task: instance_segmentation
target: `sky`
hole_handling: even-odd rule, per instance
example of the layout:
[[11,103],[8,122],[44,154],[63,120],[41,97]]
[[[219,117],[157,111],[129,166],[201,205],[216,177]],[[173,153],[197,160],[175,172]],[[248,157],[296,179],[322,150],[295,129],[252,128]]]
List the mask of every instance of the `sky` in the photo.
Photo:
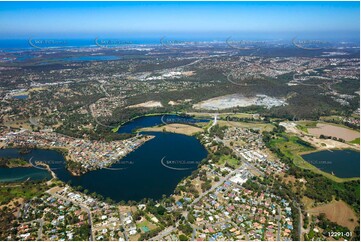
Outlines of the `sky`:
[[142,35],[146,36],[170,34],[185,34],[196,35],[237,34],[241,33],[274,35],[306,33],[322,36],[359,36],[360,22],[360,7],[359,2],[0,2],[0,38],[27,38],[31,36],[52,37],[92,37],[101,35],[109,37],[124,35]]

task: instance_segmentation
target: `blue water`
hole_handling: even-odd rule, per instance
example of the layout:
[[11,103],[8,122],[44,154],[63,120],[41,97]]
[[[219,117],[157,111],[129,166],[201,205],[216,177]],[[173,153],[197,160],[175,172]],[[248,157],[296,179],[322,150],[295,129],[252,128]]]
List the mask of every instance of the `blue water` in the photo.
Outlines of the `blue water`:
[[[37,180],[50,179],[51,175],[45,170],[34,168],[25,168],[21,167],[17,168],[0,168],[0,182],[12,182],[23,181],[28,179],[33,180]],[[20,154],[18,149],[8,148],[10,149],[0,149],[0,157],[15,158],[22,158],[28,161],[33,157],[35,157],[30,161],[34,161],[57,159],[63,159],[63,157],[58,153],[54,151],[46,150],[33,150],[32,152],[25,154]]]
[[18,99],[23,100],[28,98],[28,95],[16,95],[18,96],[13,96],[14,99]]
[[[144,198],[150,198],[157,199],[161,198],[163,194],[170,195],[174,190],[179,181],[185,177],[190,175],[193,170],[197,169],[197,164],[207,156],[207,152],[201,144],[193,137],[183,135],[167,133],[148,133],[157,135],[153,139],[147,142],[135,151],[131,153],[119,161],[119,164],[115,164],[110,168],[124,168],[124,170],[113,170],[103,169],[90,172],[78,177],[74,177],[66,170],[59,170],[55,172],[60,179],[65,182],[71,181],[71,184],[77,186],[79,185],[87,189],[91,192],[97,192],[105,197],[109,197],[116,201],[125,200],[134,200],[138,201]],[[164,167],[161,163],[162,158],[173,161],[195,161],[190,165],[182,165],[182,167],[186,167],[190,170],[174,170]],[[179,167],[179,165],[174,165],[174,167]]]
[[[32,164],[36,161],[42,161],[48,163],[53,169],[59,179],[65,182],[69,182],[75,186],[81,186],[91,192],[95,192],[105,197],[109,197],[116,201],[125,200],[134,200],[138,201],[144,198],[160,199],[164,193],[166,195],[171,195],[179,181],[190,174],[208,154],[206,150],[195,137],[172,133],[154,132],[145,132],[144,134],[156,136],[145,143],[137,149],[116,163],[108,169],[103,169],[89,172],[81,176],[72,176],[65,168],[65,164],[64,157],[58,152],[47,150],[33,150],[29,153],[24,155],[20,155],[17,149],[10,149],[0,150],[0,157],[22,157],[28,161],[32,156]],[[136,127],[148,127],[154,124],[161,124],[161,116],[149,116],[136,119],[124,125],[119,132],[131,131]],[[0,168],[0,181],[3,173],[5,179],[9,179],[23,177],[23,180],[27,179],[26,174],[16,168]],[[173,115],[167,115],[162,121],[175,121],[178,117],[178,121],[191,122],[199,122],[189,117],[185,118]],[[33,177],[36,178],[35,171],[49,175],[46,171],[33,168],[21,168],[34,172]],[[10,174],[9,170],[15,171]],[[165,163],[168,167],[164,166]]]
[[[96,48],[100,47],[96,45],[95,40],[95,36],[94,38],[82,39],[70,39],[48,38],[32,38],[31,43],[38,47],[51,50],[51,49],[72,48],[83,48],[93,47]],[[40,50],[34,47],[29,43],[29,39],[0,39],[0,49],[5,51],[10,52],[21,50]],[[118,42],[120,47],[123,43],[136,45],[143,44],[160,44],[160,40],[161,36],[160,37],[148,38],[128,38],[124,37],[116,39]],[[47,44],[45,43],[43,44],[36,41],[45,40],[58,41],[53,44]],[[102,43],[101,40],[115,40],[115,39],[105,38],[98,39],[98,43]]]
[[157,115],[153,116],[150,116],[140,117],[133,120],[124,124],[119,128],[118,133],[131,133],[140,128],[151,127],[163,124],[176,123],[190,124],[194,124],[198,122],[208,122],[211,120],[207,119],[198,119],[191,117],[186,116],[170,115]]
[[360,153],[352,150],[334,150],[330,151],[321,151],[308,154],[302,156],[302,158],[319,169],[328,173],[332,173],[338,177],[345,178],[360,177]]
[[[120,57],[116,56],[77,56],[75,57],[69,57],[53,59],[48,59],[48,61],[58,61],[71,62],[88,61],[106,61],[122,59]],[[46,63],[48,63],[47,61]]]
[[47,180],[51,178],[51,176],[47,171],[43,171],[35,168],[24,168],[20,167],[18,168],[13,168],[9,169],[5,168],[0,168],[0,182],[19,182],[27,180],[41,180],[45,179]]
[[[31,43],[35,43],[36,46],[43,48],[56,48],[83,47],[88,47],[95,46],[94,39],[58,39],[62,42],[57,42],[60,44],[37,44],[36,41],[41,39],[34,38],[31,41]],[[3,49],[7,51],[16,50],[40,50],[36,48],[35,48],[29,43],[29,39],[0,39],[0,49]],[[46,38],[49,40],[52,38]],[[56,39],[51,39],[54,40]]]
[[26,61],[31,59],[35,57],[34,56],[26,54],[20,54],[22,55],[18,55],[16,59],[16,61],[23,62],[21,61]]

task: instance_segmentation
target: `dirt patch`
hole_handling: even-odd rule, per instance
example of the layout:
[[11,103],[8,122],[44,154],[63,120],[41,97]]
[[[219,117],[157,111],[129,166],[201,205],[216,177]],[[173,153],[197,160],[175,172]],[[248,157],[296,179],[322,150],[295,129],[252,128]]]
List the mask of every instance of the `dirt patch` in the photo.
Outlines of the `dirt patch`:
[[314,200],[305,196],[302,198],[302,202],[306,210],[311,209],[314,204]]
[[6,206],[11,209],[17,207],[15,204],[15,203],[19,204],[23,204],[24,203],[24,199],[22,198],[15,198],[11,200],[8,204],[2,205],[0,206],[0,210],[1,209]]
[[255,129],[259,129],[261,132],[266,131],[270,131],[275,127],[271,124],[261,123],[256,123],[252,122],[252,123],[241,122],[227,121],[219,120],[218,123],[221,126],[231,126],[241,128]]
[[232,95],[227,95],[214,98],[203,101],[192,106],[195,109],[216,110],[220,110],[225,109],[236,107],[245,107],[255,105],[259,106],[263,106],[269,109],[269,108],[277,106],[282,106],[287,105],[284,99],[279,99],[274,97],[270,97],[265,95],[258,95],[251,97],[246,97],[242,95],[238,94],[230,94]]
[[128,108],[137,108],[142,107],[149,108],[158,107],[162,107],[164,106],[160,103],[162,102],[156,101],[150,101],[146,102],[134,105],[128,106]]
[[137,207],[133,206],[125,206],[127,205],[123,206],[121,205],[117,208],[119,208],[119,212],[122,213],[126,213],[130,212],[135,213],[133,212],[137,211]]
[[57,186],[56,186],[52,188],[47,191],[48,193],[52,195],[58,193],[58,192],[63,190],[64,188]]
[[335,222],[340,225],[346,227],[350,229],[350,231],[353,231],[354,229],[358,224],[357,222],[358,218],[354,211],[345,202],[341,201],[332,201],[330,203],[316,207],[313,208],[306,211],[311,215],[319,215],[320,213],[324,213],[329,220]]
[[189,125],[181,124],[173,123],[175,124],[168,124],[164,126],[158,127],[153,127],[140,129],[143,131],[149,131],[162,132],[160,131],[175,133],[183,134],[188,135],[192,135],[198,132],[203,132],[203,129]]
[[[308,133],[306,133],[296,127],[297,126],[297,122],[282,122],[279,124],[283,126],[286,128],[287,132],[297,134],[299,138],[310,143],[318,150],[322,150],[343,149],[355,149],[359,150],[360,145],[356,144],[353,144],[345,143],[330,139],[323,139],[317,138],[315,134],[311,134],[310,130],[313,129],[317,130],[320,128],[308,128]],[[344,128],[336,126],[333,127],[335,127],[358,133],[358,132]]]
[[316,128],[308,128],[309,133],[318,137],[321,135],[330,136],[339,138],[343,139],[347,141],[351,141],[355,139],[360,137],[360,133],[354,130],[349,129],[333,125],[328,124],[318,123]]

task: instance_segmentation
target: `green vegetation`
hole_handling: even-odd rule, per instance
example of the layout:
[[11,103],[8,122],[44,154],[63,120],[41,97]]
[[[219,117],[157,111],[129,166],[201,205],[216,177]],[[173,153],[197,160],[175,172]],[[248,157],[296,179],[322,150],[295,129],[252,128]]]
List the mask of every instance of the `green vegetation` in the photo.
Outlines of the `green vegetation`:
[[[349,116],[344,117],[342,116],[326,116],[324,117],[320,117],[320,121],[321,120],[328,123],[335,125],[335,124],[341,127],[347,128],[351,128],[351,129],[359,131],[360,129],[360,128],[356,123],[348,122],[347,122],[345,118]],[[359,119],[359,115],[352,113],[351,116],[357,119]]]
[[353,140],[349,143],[356,144],[360,144],[360,138],[357,138]]
[[218,122],[220,126],[224,127],[225,126],[233,126],[242,128],[246,128],[251,129],[265,131],[273,131],[271,130],[275,127],[268,121],[270,120],[266,119],[262,122],[258,121],[259,120],[248,119],[228,118],[224,119],[226,120],[221,120]]
[[30,165],[26,160],[19,158],[0,158],[0,167],[5,167],[10,168],[19,167],[30,166]]
[[352,236],[348,228],[341,226],[336,223],[332,222],[326,218],[325,214],[321,213],[317,218],[319,221],[317,225],[321,228],[323,229],[323,230],[322,234],[327,237],[332,237],[336,240],[340,240],[342,238],[348,240],[350,240]]
[[[348,228],[338,225],[338,224],[327,219],[325,214],[321,213],[320,215],[316,217],[312,215],[311,217],[312,219],[309,232],[305,235],[305,240],[310,241],[326,240],[330,240],[331,237],[333,241],[334,240],[353,240],[358,241],[357,236],[360,236],[356,234],[356,228],[355,230],[355,234],[353,238],[352,239],[353,234],[350,232]],[[321,231],[316,232],[314,229],[316,226],[322,229],[322,233]]]
[[317,121],[301,121],[297,122],[298,125],[307,129],[308,128],[316,128],[317,126]]
[[178,228],[178,229],[186,235],[191,235],[191,234],[193,231],[193,229],[188,222],[184,222],[184,223],[179,225]]
[[258,177],[254,177],[251,179],[249,179],[242,185],[247,189],[251,190],[258,193],[262,193],[267,190],[272,193],[285,199],[289,202],[292,212],[293,226],[294,228],[291,233],[292,239],[296,241],[300,240],[299,235],[298,227],[299,223],[299,211],[297,206],[296,208],[296,204],[299,203],[300,199],[293,191],[289,184],[287,184],[271,176],[262,178]]
[[231,166],[229,167],[235,168],[240,165],[240,161],[237,159],[229,155],[224,155],[222,156],[221,156],[218,162],[218,164],[225,164],[227,166]]
[[158,227],[158,228],[151,230],[147,232],[141,234],[139,240],[141,241],[148,240],[153,237],[157,235],[158,233],[162,231],[163,228],[162,227]]
[[[11,221],[14,221],[15,217],[11,209],[10,209],[6,206],[5,206],[1,209],[0,210],[0,240],[3,241],[7,240],[8,235],[9,237],[9,233],[10,229],[13,227],[13,222],[12,224]],[[18,225],[16,224],[14,224],[14,225]],[[14,232],[16,232],[15,230]]]
[[90,235],[90,225],[87,223],[83,224],[82,223],[79,227],[75,227],[74,230],[74,240],[79,241],[84,241],[88,240],[88,239]]
[[308,130],[306,126],[298,124],[296,127],[300,130],[306,133],[308,133]]
[[182,233],[179,237],[179,240],[182,241],[187,241],[190,239],[188,237],[183,234]]
[[224,131],[229,127],[223,126],[221,126],[217,124],[213,126],[210,130],[210,136],[216,136],[220,138],[221,139],[225,138],[224,137]]
[[20,184],[14,183],[7,183],[1,184],[0,189],[0,205],[6,204],[10,202],[12,199],[16,198],[20,198],[29,199],[42,194],[48,189],[48,187],[45,182],[39,181],[26,181],[28,182],[18,183]]
[[112,129],[113,134],[114,133],[118,132],[118,131],[121,126],[122,125],[119,125],[115,127]]
[[264,141],[266,145],[272,152],[276,153],[279,157],[283,157],[288,160],[288,162],[292,161],[295,165],[301,168],[310,170],[315,173],[320,174],[334,181],[339,182],[343,182],[347,181],[358,180],[358,178],[340,178],[333,175],[329,173],[321,171],[316,167],[304,160],[301,156],[301,154],[312,152],[317,150],[311,144],[305,141],[294,135],[287,134],[283,126],[276,126],[273,131],[269,132],[263,132]]
[[[299,202],[303,196],[306,196],[313,199],[317,202],[331,202],[333,198],[340,199],[351,205],[356,212],[359,213],[360,205],[360,184],[359,179],[355,180],[349,179],[343,179],[335,177],[327,173],[321,172],[319,170],[303,160],[297,153],[304,150],[312,149],[307,142],[300,142],[296,136],[296,138],[286,135],[282,126],[277,126],[272,132],[268,133],[264,132],[264,141],[267,147],[279,157],[281,161],[289,165],[288,175],[291,175],[298,179],[302,178],[306,180],[306,191],[301,191],[301,185],[299,184],[297,193]],[[309,164],[305,166],[304,164]]]
[[296,179],[304,178],[307,182],[305,186],[307,187],[303,194],[302,191],[299,195],[304,195],[318,202],[325,203],[331,202],[333,198],[340,199],[352,206],[355,211],[359,214],[360,204],[360,181],[351,181],[339,183],[331,180],[321,175],[313,173],[312,171],[301,169],[295,166],[291,166],[288,172],[289,175],[293,175]]

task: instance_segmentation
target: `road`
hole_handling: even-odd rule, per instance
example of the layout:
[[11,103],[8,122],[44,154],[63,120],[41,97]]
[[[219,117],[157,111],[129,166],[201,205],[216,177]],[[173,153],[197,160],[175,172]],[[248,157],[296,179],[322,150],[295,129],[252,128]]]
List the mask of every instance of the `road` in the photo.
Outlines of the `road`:
[[303,240],[302,235],[303,219],[301,209],[298,203],[297,202],[299,214],[299,229],[298,227],[299,233],[299,240],[303,241],[301,240]]
[[[194,200],[193,201],[190,205],[191,206],[200,201],[207,193],[211,192],[221,185],[239,170],[243,167],[241,167],[239,168],[234,170],[224,177],[223,177],[208,190],[204,192],[200,193],[199,197]],[[176,229],[177,225],[176,223],[176,226],[172,226],[168,227],[161,232],[156,236],[149,240],[155,241],[156,240],[160,240],[164,237],[168,235]],[[186,219],[188,213],[186,210],[183,215]]]
[[39,222],[40,226],[38,231],[38,235],[37,239],[38,241],[41,240],[42,236],[42,234],[44,222],[43,218],[36,220]]
[[210,189],[204,192],[200,193],[199,197],[194,200],[190,205],[194,205],[196,203],[208,193],[211,192],[221,185],[232,176],[237,172],[243,168],[243,166],[240,166],[240,167],[232,171],[227,175],[224,177],[220,178],[220,180],[213,185]]
[[117,126],[112,126],[106,125],[98,121],[98,120],[95,115],[92,104],[90,104],[89,107],[91,115],[96,123],[101,126],[109,128],[114,128]]
[[90,236],[90,241],[94,241],[93,228],[93,223],[90,209],[85,205],[76,201],[70,199],[60,195],[59,195],[55,193],[53,194],[49,193],[53,196],[59,199],[60,199],[71,202],[78,205],[79,206],[85,210],[88,214],[91,235]]
[[[124,217],[121,211],[120,210],[119,206],[118,209],[120,217],[120,221],[122,221],[123,226],[124,224],[123,225]],[[126,242],[127,240],[128,242],[129,238],[125,230],[124,230],[123,234]]]
[[209,127],[207,131],[208,131],[209,134],[210,132],[211,128],[217,124],[217,120],[218,114],[214,114],[214,119],[211,126]]
[[100,88],[104,93],[106,96],[106,97],[110,97],[111,96],[106,90],[103,85],[104,85],[103,82],[100,86]]
[[30,123],[36,127],[39,126],[38,122],[34,117],[30,117],[29,120]]
[[[190,207],[191,206],[197,203],[207,194],[213,191],[218,187],[220,186],[227,180],[232,176],[234,175],[243,168],[242,164],[240,167],[232,171],[227,175],[224,177],[220,178],[220,180],[213,185],[210,189],[204,192],[200,193],[198,198],[194,199],[192,203],[190,203]],[[172,226],[168,227],[161,232],[156,236],[151,239],[149,239],[153,241],[160,240],[164,237],[168,235],[176,229],[177,225],[176,223],[176,227]],[[251,168],[255,170],[260,174],[264,176],[264,173],[257,169],[257,168],[250,164],[246,161],[244,161],[244,164]],[[211,128],[217,121],[217,115],[214,116],[215,120],[212,125]],[[186,211],[185,210],[184,216],[187,220],[187,216],[188,212]],[[219,139],[217,136],[216,139],[222,141],[220,142],[224,143],[223,140]],[[238,157],[238,152],[233,149],[233,150],[237,155]],[[191,236],[193,237],[196,235],[194,234]],[[208,131],[209,133],[210,129],[209,127]],[[193,229],[193,233],[195,232]],[[243,158],[242,156],[241,159]]]
[[279,206],[277,207],[278,213],[279,218],[278,216],[278,223],[277,221],[278,226],[277,237],[277,241],[280,241],[280,237],[281,225],[280,221],[281,219],[281,210]]
[[150,241],[154,241],[163,240],[162,238],[169,235],[172,231],[173,233],[173,229],[174,231],[176,227],[171,226],[169,227],[168,227],[161,232],[156,236],[150,239]]
[[239,154],[239,153],[235,148],[227,146],[223,140],[216,136],[215,135],[215,139],[219,142],[220,142],[224,145],[232,149],[232,150],[237,156],[238,157],[239,157],[242,162],[248,166],[248,169],[256,171],[257,173],[263,176],[265,176],[264,172],[261,171],[257,168],[251,164]]

